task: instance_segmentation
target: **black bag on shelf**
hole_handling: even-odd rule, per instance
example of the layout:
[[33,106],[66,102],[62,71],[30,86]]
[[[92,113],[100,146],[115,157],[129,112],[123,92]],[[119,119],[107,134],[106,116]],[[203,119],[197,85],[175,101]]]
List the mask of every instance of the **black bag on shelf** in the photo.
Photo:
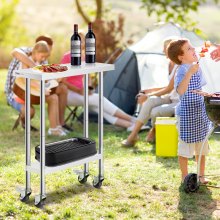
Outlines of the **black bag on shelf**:
[[[92,140],[88,138],[84,138],[75,137],[68,139],[65,140],[52,143],[45,144],[45,165],[48,166],[55,166],[71,162],[90,156],[94,155],[97,153],[95,141]],[[35,159],[39,161],[40,161],[40,147],[39,145],[35,147]]]

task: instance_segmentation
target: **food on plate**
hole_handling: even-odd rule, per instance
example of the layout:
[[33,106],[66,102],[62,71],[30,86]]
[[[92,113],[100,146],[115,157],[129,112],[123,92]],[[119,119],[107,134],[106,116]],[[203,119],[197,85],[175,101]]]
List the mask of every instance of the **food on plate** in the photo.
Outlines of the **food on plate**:
[[62,72],[68,70],[67,66],[62,65],[58,64],[46,64],[44,65],[39,65],[34,67],[33,69],[38,70],[44,72]]
[[208,48],[206,47],[202,47],[201,53],[203,53],[208,52]]
[[199,55],[201,57],[205,57],[205,53],[204,52],[200,52]]
[[204,43],[204,47],[202,47],[201,51],[199,53],[200,58],[203,57],[205,57],[205,53],[208,52],[210,45],[211,47],[211,42],[209,41],[205,41]]
[[205,43],[204,43],[206,48],[209,48],[211,46],[211,42],[209,41],[205,41]]

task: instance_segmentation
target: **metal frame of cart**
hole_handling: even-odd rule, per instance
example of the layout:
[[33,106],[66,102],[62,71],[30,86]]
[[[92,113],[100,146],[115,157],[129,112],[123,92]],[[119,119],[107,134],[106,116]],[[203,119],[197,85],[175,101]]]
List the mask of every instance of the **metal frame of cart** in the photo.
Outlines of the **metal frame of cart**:
[[[45,178],[46,174],[52,173],[58,171],[71,167],[78,165],[84,165],[84,170],[79,174],[78,179],[80,183],[86,182],[87,178],[89,174],[89,162],[93,161],[98,160],[98,165],[99,173],[93,181],[93,187],[100,188],[104,179],[103,147],[103,71],[109,71],[114,70],[114,65],[101,63],[87,64],[83,62],[81,66],[72,66],[69,64],[67,64],[68,70],[63,72],[51,73],[43,73],[37,70],[29,69],[15,70],[13,74],[17,77],[22,77],[26,79],[25,106],[26,111],[25,130],[25,145],[26,163],[25,170],[26,178],[25,188],[20,190],[20,201],[27,201],[31,193],[31,172],[39,173],[40,177],[40,194],[35,197],[35,205],[39,206],[43,205],[43,202],[46,198],[46,191]],[[87,137],[89,136],[88,131],[88,122],[89,124],[88,115],[88,74],[96,72],[99,74],[99,105],[98,128],[98,137],[99,141],[98,148],[98,154],[91,156],[72,162],[66,164],[53,167],[49,167],[45,166],[45,81],[47,80],[60,78],[77,75],[84,75],[84,83],[85,87],[84,96],[84,136]],[[35,79],[40,81],[40,152],[40,162],[37,161],[33,163],[31,161],[31,145],[30,122],[30,79]]]

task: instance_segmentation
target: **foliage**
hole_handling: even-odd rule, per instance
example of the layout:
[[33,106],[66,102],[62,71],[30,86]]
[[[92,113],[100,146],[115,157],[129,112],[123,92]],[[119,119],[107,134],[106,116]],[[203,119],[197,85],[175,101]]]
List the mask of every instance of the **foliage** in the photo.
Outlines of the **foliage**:
[[20,46],[22,42],[23,43],[25,42],[26,43],[21,46],[26,45],[28,45],[29,41],[29,39],[26,33],[26,29],[21,25],[20,19],[17,15],[15,11],[16,7],[18,4],[20,0],[1,0],[0,9],[0,55],[1,53],[0,62],[0,67],[3,68],[7,67],[11,59],[10,55],[12,48]]
[[97,43],[96,47],[98,48],[97,53],[97,61],[100,62],[105,62],[109,57],[112,53],[116,51],[118,47],[122,47],[123,45],[123,37],[124,31],[123,33],[124,22],[124,18],[122,15],[118,15],[118,20],[117,22],[112,20],[108,21],[107,21],[103,19],[96,19],[93,24],[94,28],[94,32],[96,33],[96,45]]
[[[194,12],[198,11],[198,7],[203,4],[207,2],[207,0],[192,0],[188,1],[182,0],[175,1],[171,0],[141,0],[142,2],[142,8],[146,8],[148,16],[151,16],[152,14],[156,14],[157,18],[158,21],[162,21],[171,22],[177,23],[186,29],[191,29],[195,27],[197,23],[197,22],[192,20],[190,16],[190,12]],[[215,4],[217,4],[219,0],[213,0]]]
[[[114,51],[119,52],[118,48],[122,48],[125,45],[132,42],[131,40],[130,40],[126,42],[123,40],[124,34],[124,15],[120,14],[116,16],[117,20],[114,20],[111,18],[115,16],[109,16],[110,11],[108,7],[107,6],[103,7],[103,0],[96,0],[96,7],[94,8],[90,8],[86,7],[85,1],[83,2],[84,1],[75,0],[76,5],[79,13],[83,19],[85,23],[91,22],[93,23],[94,31],[96,35],[97,40],[96,41],[97,45],[95,46],[98,48],[97,53],[97,61],[100,62],[105,62],[110,56]],[[111,63],[117,57],[118,53],[116,53],[112,58],[112,59]]]
[[[0,219],[48,219],[60,220],[69,219],[74,220],[113,219],[117,220],[144,219],[167,219],[171,220],[182,219],[202,220],[209,219],[219,219],[219,204],[220,198],[219,189],[204,187],[202,185],[197,193],[185,194],[180,186],[180,173],[177,158],[163,158],[155,156],[155,146],[145,142],[146,132],[140,133],[140,140],[135,148],[121,148],[120,143],[128,134],[124,129],[109,125],[104,125],[104,180],[101,189],[95,189],[92,185],[92,180],[98,173],[97,161],[89,164],[90,175],[86,184],[80,184],[73,170],[81,170],[83,166],[75,167],[51,174],[46,176],[46,204],[42,210],[34,206],[34,197],[39,194],[40,186],[39,174],[31,173],[31,186],[32,192],[30,199],[27,203],[22,203],[19,199],[19,193],[15,190],[17,186],[23,188],[25,185],[25,166],[24,131],[20,126],[14,131],[10,130],[17,116],[17,112],[7,105],[3,92],[6,75],[7,70],[0,70],[0,117],[1,118],[0,129]],[[210,139],[210,145],[212,150],[207,158],[207,174],[219,174],[220,147],[219,147],[220,135],[214,134]],[[39,144],[39,133],[35,133],[31,132],[31,146],[32,162],[35,162],[34,155],[34,147]],[[83,132],[83,125],[75,120],[74,125],[74,132],[69,134],[67,138],[81,136]],[[98,124],[91,123],[89,127],[89,137],[98,141],[97,132]],[[36,105],[36,114],[31,123],[39,128],[39,109]],[[193,160],[189,160],[189,172],[196,172],[196,165]],[[219,185],[219,177],[210,176],[213,185]],[[46,136],[46,142],[58,141],[58,138]],[[46,120],[46,128],[49,129],[48,120]],[[218,216],[214,216],[215,212]]]
[[12,24],[15,14],[14,12],[16,7],[19,2],[19,0],[1,0],[0,9],[0,43],[4,40],[7,35],[8,37],[8,31],[10,28]]

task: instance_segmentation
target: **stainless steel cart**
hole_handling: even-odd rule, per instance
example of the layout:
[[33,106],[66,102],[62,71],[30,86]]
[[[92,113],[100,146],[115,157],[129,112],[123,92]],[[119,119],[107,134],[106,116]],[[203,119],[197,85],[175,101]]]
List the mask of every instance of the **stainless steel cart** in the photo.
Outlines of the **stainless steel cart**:
[[[67,64],[68,70],[63,72],[51,73],[43,73],[37,70],[29,69],[15,70],[13,74],[17,77],[22,77],[26,79],[25,108],[26,108],[25,133],[25,138],[26,160],[25,167],[26,181],[25,188],[20,191],[20,201],[27,201],[31,193],[31,172],[39,173],[40,177],[40,191],[39,195],[35,196],[35,206],[42,206],[46,197],[46,193],[45,178],[46,174],[52,173],[58,171],[78,165],[84,165],[84,170],[78,175],[78,179],[80,183],[86,182],[87,178],[89,174],[89,162],[97,160],[99,165],[98,168],[98,176],[95,177],[93,181],[93,187],[100,188],[104,179],[103,149],[103,71],[109,71],[114,70],[114,65],[110,64],[98,63],[90,64],[82,63],[82,66],[72,66],[69,64]],[[98,129],[98,153],[92,156],[62,165],[51,167],[45,166],[45,80],[56,79],[71,76],[80,75],[84,75],[85,94],[84,97],[84,137],[88,137],[88,122],[89,124],[88,115],[88,74],[96,72],[99,74],[99,106]],[[30,121],[30,79],[35,79],[40,81],[40,152],[42,152],[40,155],[40,161],[31,162],[31,144]]]

